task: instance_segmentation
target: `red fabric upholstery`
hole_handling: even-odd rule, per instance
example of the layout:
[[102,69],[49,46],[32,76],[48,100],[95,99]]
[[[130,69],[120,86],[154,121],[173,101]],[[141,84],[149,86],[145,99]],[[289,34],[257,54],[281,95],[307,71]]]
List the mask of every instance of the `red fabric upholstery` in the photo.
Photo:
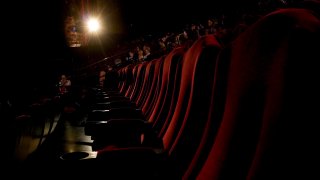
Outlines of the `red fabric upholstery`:
[[312,164],[312,160],[316,154],[312,151],[315,145],[318,129],[314,120],[319,118],[318,109],[315,108],[314,103],[319,103],[319,98],[315,98],[320,90],[315,84],[319,76],[318,65],[315,69],[315,64],[320,58],[318,42],[320,42],[320,21],[312,12],[302,9],[282,9],[274,12],[264,17],[250,27],[236,39],[231,48],[230,63],[226,92],[226,102],[222,121],[208,158],[199,174],[197,179],[286,179],[297,178],[300,174],[305,180],[311,174],[303,168]]
[[141,107],[146,98],[146,94],[148,94],[150,90],[150,86],[152,85],[152,81],[155,74],[154,75],[156,60],[154,60],[150,62],[146,62],[147,64],[147,66],[145,68],[145,72],[142,84],[142,86],[139,91],[139,94],[137,99],[136,104],[138,107]]
[[134,87],[136,83],[137,74],[138,70],[138,66],[137,65],[133,67],[132,70],[132,81],[131,81],[127,90],[125,93],[125,97],[131,97],[132,93],[133,93]]
[[182,57],[184,53],[185,49],[181,47],[176,49],[175,49],[170,53],[167,55],[164,61],[161,86],[159,96],[154,106],[155,106],[149,118],[149,122],[154,122],[153,127],[158,127],[154,130],[159,130],[163,125],[170,108],[171,101],[173,96],[173,92],[177,67],[179,63],[182,59]]
[[156,61],[154,75],[152,80],[152,84],[150,88],[149,92],[142,107],[142,111],[146,118],[147,117],[148,117],[150,112],[154,107],[155,100],[156,101],[159,97],[159,91],[160,89],[159,84],[161,84],[162,80],[162,74],[163,64],[165,57],[163,57]]
[[136,66],[138,66],[137,69],[137,73],[135,83],[133,90],[133,92],[131,94],[130,99],[132,102],[136,102],[137,99],[139,95],[139,93],[141,90],[141,88],[143,84],[143,79],[145,71],[145,69],[148,63],[146,62],[143,63]]
[[121,82],[119,84],[120,88],[119,88],[121,93],[124,94],[125,94],[132,83],[133,79],[132,72],[133,65],[129,65],[124,68],[122,68],[122,73],[120,77]]
[[208,119],[210,100],[212,90],[216,60],[221,47],[216,39],[212,34],[208,36],[205,36],[196,41],[192,47],[186,52],[182,67],[182,72],[181,83],[178,102],[175,111],[175,113],[168,128],[167,132],[164,137],[164,144],[165,148],[168,148],[170,157],[176,164],[176,173],[179,175],[185,171],[193,156],[200,141],[206,122]]
[[[175,82],[175,84],[181,84],[180,89],[177,106],[174,110],[174,114],[172,119],[169,123],[165,136],[163,137],[164,151],[168,153],[170,162],[172,162],[174,175],[171,177],[181,177],[188,166],[200,142],[200,139],[208,119],[210,98],[212,91],[216,59],[221,47],[213,35],[209,35],[203,37],[196,41],[192,47],[187,51],[182,62],[181,82]],[[98,158],[109,154],[113,154],[114,149],[107,149],[98,153]],[[130,152],[130,148],[126,150]]]
[[[164,145],[165,149],[169,150],[173,144],[175,139],[178,135],[178,133],[182,133],[183,129],[179,132],[179,127],[182,126],[183,121],[186,120],[187,121],[189,117],[189,112],[197,109],[198,115],[201,113],[201,107],[196,107],[192,106],[193,101],[199,96],[203,97],[199,94],[204,93],[198,91],[194,92],[195,88],[200,89],[203,87],[210,89],[210,76],[206,76],[214,71],[214,66],[215,62],[220,46],[214,37],[215,36],[205,36],[196,41],[185,54],[184,59],[182,66],[182,73],[180,89],[177,105],[175,109],[173,117],[165,134],[163,138]],[[211,51],[211,53],[208,51],[206,55],[208,57],[201,57],[203,53],[206,48]],[[206,84],[204,80],[209,80]],[[202,89],[203,91],[207,91],[207,89]]]
[[195,179],[201,168],[206,160],[209,153],[210,147],[211,147],[217,132],[220,126],[221,121],[224,110],[224,106],[226,95],[227,70],[229,65],[230,59],[230,47],[223,49],[219,54],[217,61],[215,73],[214,78],[214,85],[213,93],[211,99],[210,110],[207,123],[206,123],[200,143],[187,170],[186,170],[184,174],[183,179]]

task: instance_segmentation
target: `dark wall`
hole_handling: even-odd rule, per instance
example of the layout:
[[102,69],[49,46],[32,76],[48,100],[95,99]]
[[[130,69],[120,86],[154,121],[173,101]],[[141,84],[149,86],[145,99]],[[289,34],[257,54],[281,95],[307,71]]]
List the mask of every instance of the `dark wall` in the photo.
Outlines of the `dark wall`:
[[52,77],[52,72],[56,71],[54,66],[52,66],[53,60],[64,56],[66,50],[64,36],[62,3],[64,2],[60,0],[54,0],[42,1],[36,0],[34,1],[18,1],[2,3],[2,7],[6,9],[6,15],[3,11],[2,17],[4,17],[6,28],[2,28],[4,32],[2,32],[3,37],[2,42],[1,67],[1,82],[4,86],[1,86],[1,92],[5,92],[13,97],[19,92],[26,94],[34,89],[35,87],[46,86]]
[[[2,11],[2,17],[5,17],[3,24],[5,24],[2,41],[1,40],[3,52],[1,59],[1,82],[6,85],[1,87],[2,91],[11,93],[25,89],[31,89],[37,86],[50,86],[60,73],[72,73],[73,62],[78,64],[76,55],[74,58],[71,50],[66,47],[66,41],[64,35],[64,20],[67,14],[66,4],[67,0],[45,0],[24,1],[10,1],[0,4],[8,11]],[[239,1],[225,0],[215,1],[199,0],[195,1],[175,0],[148,1],[142,0],[131,1],[123,0],[110,0],[104,4],[101,0],[100,4],[104,9],[100,14],[108,20],[107,16],[113,16],[116,20],[110,21],[116,23],[119,30],[113,29],[111,35],[106,35],[104,41],[113,42],[108,44],[103,44],[99,53],[103,55],[105,49],[117,44],[115,41],[121,36],[126,36],[132,33],[139,33],[143,34],[151,32],[167,31],[176,27],[182,26],[193,21],[206,18],[224,11],[229,12],[240,11],[244,8],[254,7],[256,2],[252,0]],[[112,4],[112,8],[106,8]],[[107,25],[112,27],[112,23]]]

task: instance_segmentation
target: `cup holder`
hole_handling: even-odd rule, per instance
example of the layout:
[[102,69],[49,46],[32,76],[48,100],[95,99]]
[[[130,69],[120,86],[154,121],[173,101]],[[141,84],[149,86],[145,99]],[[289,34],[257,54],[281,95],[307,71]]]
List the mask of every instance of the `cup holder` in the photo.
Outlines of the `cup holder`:
[[61,161],[62,160],[82,160],[87,158],[87,156],[88,158],[90,154],[86,152],[72,152],[70,153],[63,154],[62,156],[60,156]]

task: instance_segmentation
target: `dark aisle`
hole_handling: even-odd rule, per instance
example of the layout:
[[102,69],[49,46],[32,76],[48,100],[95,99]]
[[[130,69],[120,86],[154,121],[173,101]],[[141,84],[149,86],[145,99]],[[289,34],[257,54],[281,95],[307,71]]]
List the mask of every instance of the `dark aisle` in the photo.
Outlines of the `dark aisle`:
[[26,161],[51,161],[62,160],[61,156],[66,153],[79,152],[87,152],[91,154],[90,157],[94,156],[96,154],[92,150],[91,146],[92,142],[90,136],[84,135],[84,127],[77,125],[80,123],[73,123],[79,121],[70,115],[65,115],[61,117],[61,118],[55,130],[47,140],[33,153],[28,157]]
[[[62,160],[61,156],[66,153],[79,152],[86,152],[90,155],[83,159],[95,158],[96,153],[92,151],[91,144],[92,146],[92,141],[90,137],[84,135],[84,127],[79,126],[79,120],[74,118],[75,116],[68,114],[64,114],[56,124],[54,131],[49,135],[46,138],[40,146],[31,153],[23,160],[16,162],[12,167],[8,166],[9,171],[20,172],[15,174],[9,173],[14,176],[26,178],[26,177],[30,178],[43,177],[44,174],[47,177],[60,179],[69,176],[82,178],[82,172],[90,171],[95,169],[92,167],[97,167],[97,163],[90,160],[78,160],[74,161],[66,160]],[[89,176],[95,176],[94,173]],[[30,144],[33,141],[29,141]]]

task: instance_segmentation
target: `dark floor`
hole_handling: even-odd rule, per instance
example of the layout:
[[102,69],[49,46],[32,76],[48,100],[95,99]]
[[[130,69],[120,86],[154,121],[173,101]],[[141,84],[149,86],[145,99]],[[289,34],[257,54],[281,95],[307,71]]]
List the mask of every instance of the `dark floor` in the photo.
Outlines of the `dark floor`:
[[[82,159],[86,159],[94,158],[97,154],[91,149],[92,141],[89,136],[84,135],[84,127],[80,125],[82,119],[78,119],[74,116],[70,114],[64,114],[60,116],[60,118],[55,120],[54,127],[51,132],[48,132],[49,123],[45,125],[45,137],[41,139],[40,137],[27,135],[31,133],[21,133],[20,142],[16,144],[15,153],[14,152],[15,159],[14,163],[8,164],[4,170],[11,176],[22,177],[20,176],[33,178],[45,174],[47,178],[54,177],[61,178],[65,175],[81,175],[84,169],[88,169],[88,163],[82,170],[78,170],[82,163],[78,161],[71,161],[69,160],[71,156],[63,156],[65,154],[77,152],[85,152],[89,155]],[[32,131],[40,131],[38,128]],[[16,173],[10,173],[12,172],[18,172]],[[66,157],[65,160],[62,159]]]
[[[90,154],[87,158],[94,157],[96,152],[92,152],[92,142],[91,137],[84,134],[84,127],[80,125],[81,119],[75,119],[74,115],[65,114],[62,115],[53,132],[41,145],[41,146],[29,155],[26,159],[26,161],[40,161],[57,160],[61,160],[65,157],[63,155],[67,153],[80,152],[85,152]],[[66,156],[65,160],[66,159],[70,156]]]
[[[84,134],[84,127],[81,125],[85,117],[79,118],[71,114],[63,114],[55,123],[53,131],[47,134],[47,136],[39,146],[39,138],[27,137],[23,137],[23,141],[18,145],[16,155],[21,157],[19,163],[14,166],[15,172],[22,172],[14,175],[28,177],[32,178],[37,176],[37,173],[46,174],[46,177],[50,178],[64,179],[65,177],[80,178],[89,177],[95,179],[103,176],[107,179],[133,179],[131,178],[138,179],[163,179],[153,172],[154,166],[142,160],[132,161],[113,161],[108,160],[100,161],[96,159],[96,152],[92,151],[92,142],[91,137]],[[79,152],[85,153],[86,157],[77,159],[84,154],[79,154]]]

